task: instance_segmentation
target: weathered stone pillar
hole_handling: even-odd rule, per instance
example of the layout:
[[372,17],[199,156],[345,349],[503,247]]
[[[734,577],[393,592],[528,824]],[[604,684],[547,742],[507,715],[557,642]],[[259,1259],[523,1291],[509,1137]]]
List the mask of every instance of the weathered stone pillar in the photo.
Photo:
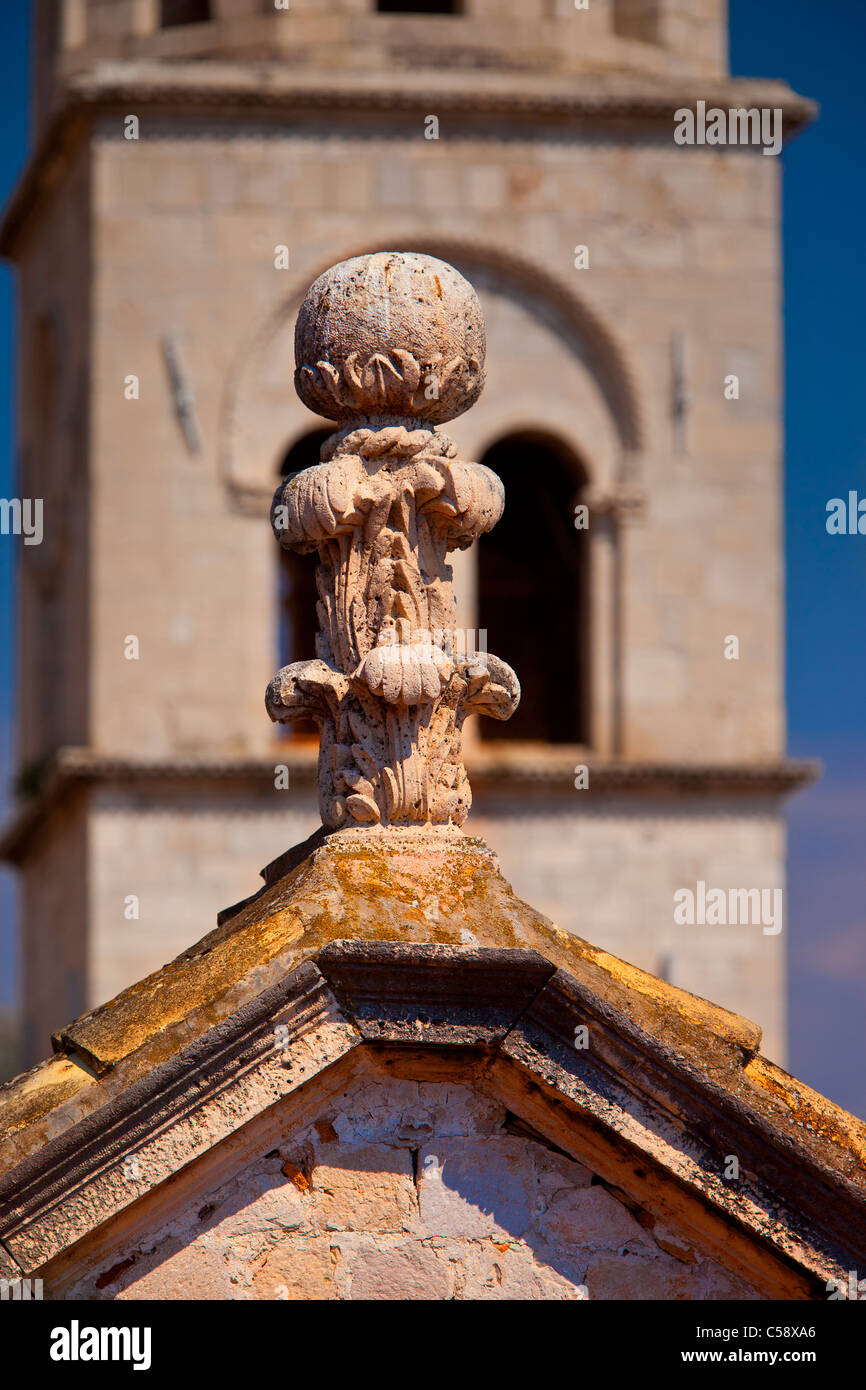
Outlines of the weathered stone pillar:
[[514,671],[491,654],[467,652],[455,633],[455,606],[447,552],[465,548],[498,521],[504,504],[503,484],[488,468],[457,459],[455,444],[435,427],[469,409],[484,384],[485,333],[480,304],[470,284],[449,264],[417,253],[378,253],[333,266],[312,285],[302,304],[296,328],[296,390],[307,406],[340,425],[322,447],[320,464],[289,477],[276,492],[271,520],[281,545],[302,552],[317,551],[318,629],[316,657],[282,669],[270,683],[265,701],[272,720],[312,716],[320,724],[319,799],[323,824],[330,829],[360,824],[460,826],[468,814],[472,797],[461,755],[461,728],[468,712],[508,719],[521,695]]

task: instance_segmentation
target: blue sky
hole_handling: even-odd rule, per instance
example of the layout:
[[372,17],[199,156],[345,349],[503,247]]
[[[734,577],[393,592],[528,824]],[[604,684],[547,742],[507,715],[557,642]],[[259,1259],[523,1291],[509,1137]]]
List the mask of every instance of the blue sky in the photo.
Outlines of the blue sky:
[[[866,987],[866,766],[866,647],[860,631],[866,595],[866,537],[830,537],[824,527],[827,500],[856,488],[866,498],[866,412],[863,407],[864,225],[866,218],[860,107],[866,37],[866,6],[857,0],[731,0],[731,69],[736,75],[779,77],[821,104],[821,120],[784,151],[786,405],[786,484],[789,748],[792,754],[820,757],[827,767],[823,782],[790,803],[788,941],[791,960],[791,1070],[841,1104],[866,1117],[866,1069],[863,1064]],[[5,96],[0,115],[0,193],[7,195],[23,162],[27,133],[27,5],[22,3],[4,12],[3,81]],[[13,496],[12,425],[14,326],[11,272],[0,266],[0,496]],[[7,778],[11,760],[12,678],[12,544],[0,543],[0,777]],[[16,953],[9,878],[0,884],[0,1003],[14,998]]]
[[860,627],[866,612],[866,536],[829,536],[825,525],[827,500],[855,489],[866,499],[863,324],[866,311],[863,237],[866,203],[859,104],[866,39],[866,5],[854,0],[731,0],[731,71],[738,76],[776,76],[821,104],[820,120],[792,142],[784,154],[786,418],[787,690],[790,753],[822,758],[826,772],[820,784],[792,801],[789,808],[788,945],[791,959],[789,1070],[846,1107],[866,1117],[866,853],[866,648]]

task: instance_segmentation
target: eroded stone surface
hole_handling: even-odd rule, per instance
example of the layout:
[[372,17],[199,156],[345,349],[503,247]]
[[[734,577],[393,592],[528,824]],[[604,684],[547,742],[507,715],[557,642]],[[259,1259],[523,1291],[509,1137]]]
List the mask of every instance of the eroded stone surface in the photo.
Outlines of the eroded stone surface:
[[662,1227],[659,1240],[592,1172],[530,1137],[508,1132],[511,1119],[500,1103],[475,1087],[451,1082],[383,1081],[363,1076],[330,1099],[313,1120],[283,1133],[277,1122],[259,1139],[258,1152],[227,1180],[206,1191],[197,1190],[194,1171],[185,1178],[186,1193],[148,1238],[113,1248],[110,1261],[63,1289],[63,1296],[131,1300],[155,1298],[385,1300],[456,1300],[628,1298],[752,1298],[756,1292],[697,1251],[678,1232]]
[[[563,933],[513,896],[486,847],[454,830],[346,830],[317,840],[189,954],[67,1030],[60,1042],[99,1071],[99,1079],[56,1107],[36,1112],[0,1146],[10,1205],[3,1240],[29,1272],[79,1261],[78,1245],[123,1244],[116,1230],[161,1207],[167,1179],[208,1160],[296,1092],[320,1100],[344,1084],[341,1058],[353,1072],[387,1053],[389,1066],[429,1080],[474,1073],[478,1052],[510,1115],[504,1130],[484,1112],[484,1132],[498,1152],[501,1139],[540,1134],[587,1166],[556,1200],[558,1176],[545,1168],[552,1215],[549,1242],[571,1241],[606,1202],[581,1196],[590,1169],[627,1197],[627,1213],[646,1229],[630,1204],[645,1205],[671,1229],[656,1240],[657,1250],[683,1264],[682,1239],[775,1296],[810,1297],[841,1269],[853,1268],[862,1239],[862,1125],[758,1057],[754,1025],[673,988]],[[477,1200],[466,1181],[440,1202],[429,1240],[526,1241],[502,1194],[508,1172],[500,1172],[498,1194]],[[388,1143],[394,1128],[371,1106],[350,1120],[340,1106],[318,1115],[313,1150],[287,1153],[276,1135],[283,1177],[316,1196],[314,1149],[322,1145]],[[149,1137],[106,1156],[101,1137],[108,1116],[130,1116],[162,1066],[188,1088],[175,1091],[183,1113],[159,1116]],[[398,1128],[401,1145],[415,1151],[412,1202],[424,1178],[422,1155],[477,1136],[405,1101]],[[510,949],[516,977],[541,967],[529,1006],[514,989],[507,1034],[491,1043],[479,1025]],[[366,1042],[353,1019],[360,1008],[391,1021],[396,998],[400,1039]],[[435,999],[464,999],[445,1046],[437,1029],[429,985],[439,971]],[[394,1242],[406,1235],[399,1193],[375,1235]],[[619,1248],[647,1258],[641,1235],[620,1211]],[[49,1129],[62,1149],[62,1176],[37,1154]],[[735,1188],[723,1180],[723,1154],[740,1152],[745,1176]],[[355,1230],[348,1220],[296,1234],[370,1236],[371,1225]],[[32,1074],[7,1090],[11,1115],[18,1117]],[[583,1053],[574,1046],[575,1022],[589,1020],[593,1046]],[[405,1084],[392,1078],[379,1093],[378,1107],[389,1116],[391,1085],[406,1100]],[[835,1194],[832,1207],[816,1199],[817,1176]],[[254,1045],[259,1051],[238,1068],[234,1050]],[[122,1170],[134,1155],[142,1165],[137,1177]],[[570,1253],[569,1279],[585,1282]],[[453,1235],[464,1216],[474,1234]],[[289,1031],[275,1051],[276,1025]],[[219,1186],[208,1177],[201,1196]],[[593,1136],[580,1133],[590,1116]]]
[[299,312],[296,334],[296,388],[306,405],[343,426],[323,444],[320,463],[290,476],[277,490],[270,516],[282,547],[317,554],[318,630],[315,656],[282,669],[267,687],[266,708],[277,723],[312,717],[320,724],[319,801],[323,824],[331,830],[346,824],[463,824],[472,799],[460,749],[463,720],[472,712],[507,720],[519,702],[518,678],[503,661],[455,639],[456,609],[447,552],[466,548],[499,520],[504,502],[503,484],[488,468],[458,459],[456,446],[433,426],[467,410],[483,386],[485,337],[481,308],[473,288],[451,265],[426,255],[393,252],[358,257],[332,267],[310,287]]

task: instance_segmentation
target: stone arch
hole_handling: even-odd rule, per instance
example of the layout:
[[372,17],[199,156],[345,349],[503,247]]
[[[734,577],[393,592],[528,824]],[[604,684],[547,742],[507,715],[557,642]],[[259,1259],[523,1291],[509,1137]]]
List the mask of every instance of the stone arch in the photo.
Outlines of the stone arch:
[[634,370],[620,342],[601,314],[563,278],[555,275],[528,258],[484,239],[460,239],[437,234],[397,239],[390,250],[419,250],[449,261],[459,269],[466,266],[469,278],[494,276],[504,288],[518,287],[530,296],[537,312],[562,331],[562,336],[578,338],[603,390],[618,430],[622,449],[628,453],[639,453],[645,446],[645,423]]
[[[310,283],[334,262],[381,250],[417,250],[446,259],[481,287],[485,284],[497,286],[500,293],[520,295],[535,315],[578,351],[603,396],[616,436],[621,457],[640,455],[646,444],[646,421],[635,372],[621,343],[602,315],[565,280],[518,253],[484,239],[455,238],[446,234],[414,231],[391,234],[332,252],[317,265],[291,275],[287,293],[242,344],[225,388],[220,431],[220,471],[225,483],[238,499],[248,490],[256,491],[254,480],[238,468],[238,434],[248,376],[268,344],[286,327]],[[283,408],[290,407],[287,424],[298,433],[314,427],[319,418],[295,401],[290,384],[293,361],[283,364],[290,381],[282,377]]]

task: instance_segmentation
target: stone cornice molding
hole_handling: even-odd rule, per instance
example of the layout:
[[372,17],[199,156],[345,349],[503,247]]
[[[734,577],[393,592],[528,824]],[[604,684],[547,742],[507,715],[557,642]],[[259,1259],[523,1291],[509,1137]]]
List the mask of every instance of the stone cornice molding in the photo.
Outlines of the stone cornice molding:
[[[429,944],[335,940],[161,1062],[131,1057],[106,1066],[87,1046],[87,1019],[58,1035],[55,1046],[97,1077],[68,1101],[60,1130],[37,1144],[6,1130],[0,1180],[0,1257],[6,1277],[39,1275],[55,1259],[271,1106],[329,1072],[370,1056],[458,1070],[469,1060],[492,1093],[513,1107],[516,1097],[540,1137],[619,1184],[633,1200],[664,1201],[664,1183],[675,1188],[677,1224],[701,1233],[702,1245],[746,1279],[756,1279],[767,1297],[824,1298],[827,1279],[847,1280],[847,1271],[865,1260],[866,1228],[862,1170],[765,1087],[749,1074],[771,1066],[757,1055],[760,1030],[730,1014],[725,1042],[709,1031],[702,1042],[704,1066],[697,1066],[630,1012],[533,949],[492,949]],[[0,1094],[0,1113],[9,1121],[24,1076]],[[740,1178],[734,1184],[723,1176],[730,1152],[740,1159]],[[588,1029],[589,1047],[575,1048],[576,1029]],[[829,1128],[851,1119],[830,1107]]]
[[775,106],[783,110],[786,136],[814,117],[818,107],[781,81],[749,78],[661,78],[623,72],[602,74],[590,72],[569,76],[512,70],[491,73],[460,70],[419,69],[403,72],[389,70],[387,83],[379,72],[359,73],[350,69],[304,73],[278,63],[231,64],[212,61],[188,64],[141,60],[126,63],[109,61],[67,79],[66,96],[69,102],[112,107],[134,99],[147,105],[179,106],[187,111],[244,107],[255,109],[290,107],[332,111],[459,110],[478,113],[669,119],[675,109],[703,100],[709,106]]
[[[584,764],[590,768],[589,796],[692,797],[783,797],[812,784],[822,775],[822,765],[818,760],[788,759],[732,764],[601,760],[581,746],[498,745],[485,743],[466,754],[467,766],[477,791],[505,794],[530,786],[560,798],[573,792],[574,766]],[[218,756],[142,758],[103,755],[84,748],[62,748],[46,769],[38,792],[19,806],[0,831],[0,862],[20,863],[39,828],[68,797],[87,787],[147,787],[157,790],[162,784],[179,781],[203,787],[217,784],[272,791],[276,764],[288,767],[294,788],[308,795],[315,786],[318,749],[315,742],[275,744],[272,757],[222,757]],[[575,799],[575,810],[585,804]]]
[[228,120],[244,112],[277,116],[293,113],[389,116],[400,112],[449,113],[525,122],[528,130],[541,120],[601,130],[623,124],[650,127],[672,123],[674,110],[705,100],[708,106],[770,106],[782,109],[785,140],[816,118],[818,106],[780,82],[751,79],[709,80],[651,80],[627,73],[604,77],[588,74],[569,80],[507,72],[487,83],[484,74],[437,72],[434,77],[423,70],[404,77],[389,72],[387,81],[360,78],[350,71],[341,71],[338,78],[287,72],[281,65],[238,65],[214,63],[169,64],[157,62],[102,63],[93,70],[71,77],[6,207],[0,226],[0,255],[13,259],[18,239],[44,188],[56,178],[63,162],[95,118],[104,113],[147,109],[192,119],[198,115]]

